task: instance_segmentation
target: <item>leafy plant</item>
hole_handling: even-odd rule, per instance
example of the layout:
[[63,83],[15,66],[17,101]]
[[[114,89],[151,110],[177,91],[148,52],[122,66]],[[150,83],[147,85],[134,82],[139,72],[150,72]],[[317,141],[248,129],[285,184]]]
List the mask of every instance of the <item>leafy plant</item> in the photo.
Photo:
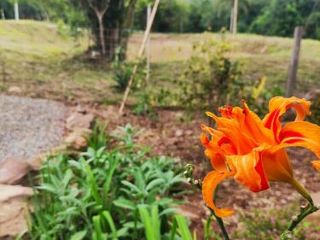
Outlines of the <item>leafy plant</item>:
[[222,36],[220,41],[213,39],[206,34],[202,42],[193,46],[193,54],[190,59],[186,70],[179,82],[182,88],[182,93],[179,93],[181,103],[187,105],[191,108],[207,107],[208,106],[221,105],[231,103],[235,100],[233,96],[243,96],[244,87],[244,83],[241,78],[242,72],[240,62],[230,59],[231,44]]
[[151,94],[146,92],[142,92],[144,93],[140,93],[138,97],[138,101],[136,105],[134,107],[133,112],[137,115],[142,115],[147,116],[154,119],[157,117],[157,114],[154,108],[155,102]]
[[119,91],[124,91],[126,88],[128,84],[130,78],[132,74],[132,65],[129,64],[124,62],[114,62],[112,65],[113,75],[113,79],[116,85],[115,84],[115,88]]
[[135,64],[138,64],[137,69],[135,73],[135,79],[133,88],[140,88],[140,87],[145,79],[146,72],[145,65],[146,67],[145,60],[146,59],[139,60],[137,63],[133,62],[127,62],[122,60],[121,57],[122,53],[122,49],[118,48],[114,62],[112,63],[113,79],[114,80],[116,85],[115,86],[116,89],[121,92],[125,90],[131,77],[133,73],[133,69]]
[[33,239],[92,239],[96,240],[105,239],[142,239],[150,235],[150,217],[147,209],[151,209],[152,227],[161,225],[157,232],[158,240],[169,234],[174,216],[174,206],[180,203],[171,196],[182,194],[184,190],[180,186],[185,180],[180,169],[172,159],[162,156],[150,156],[135,145],[133,139],[136,131],[129,124],[118,130],[117,137],[122,144],[112,149],[107,149],[103,144],[107,138],[104,128],[96,127],[93,136],[89,141],[90,145],[86,151],[74,158],[68,155],[61,154],[48,158],[41,170],[36,180],[40,184],[36,188],[36,193],[33,199],[34,211],[31,217],[29,237]]

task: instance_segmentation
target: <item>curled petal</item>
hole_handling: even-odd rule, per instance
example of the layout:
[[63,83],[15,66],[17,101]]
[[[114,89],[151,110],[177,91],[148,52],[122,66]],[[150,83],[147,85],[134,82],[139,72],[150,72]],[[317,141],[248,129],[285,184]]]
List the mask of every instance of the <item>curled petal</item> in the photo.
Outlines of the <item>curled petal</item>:
[[316,161],[312,161],[312,164],[315,169],[319,171],[320,171],[320,161],[318,160]]
[[306,148],[313,152],[318,156],[316,157],[320,157],[320,127],[314,124],[307,122],[301,121],[297,121],[299,122],[291,122],[286,124],[283,128],[280,133],[280,144],[276,147],[284,147],[297,146]]
[[232,209],[224,208],[217,208],[214,202],[214,196],[215,190],[218,184],[231,175],[230,174],[226,172],[210,171],[204,179],[202,185],[202,192],[203,198],[207,206],[211,208],[215,213],[217,216],[221,217],[225,217],[229,216],[233,214],[233,210]]
[[243,100],[243,112],[245,116],[244,119],[242,123],[241,129],[245,130],[249,134],[251,135],[253,139],[255,139],[257,144],[265,143],[272,144],[274,139],[272,132],[268,129],[264,127],[262,120],[256,114],[250,110],[246,103]]
[[263,120],[264,124],[265,127],[272,130],[274,134],[277,141],[279,141],[278,136],[281,129],[281,124],[280,119],[289,109],[293,108],[296,112],[296,117],[295,121],[302,121],[305,117],[306,115],[310,114],[310,102],[304,99],[302,99],[294,97],[287,98],[281,97],[278,96],[271,99],[269,103],[269,114],[267,114]]
[[264,170],[263,162],[262,161],[260,152],[254,150],[248,154],[244,155],[240,155],[228,156],[227,160],[230,167],[235,173],[234,178],[241,183],[250,189],[251,191],[256,192],[268,189],[269,187],[268,180]]

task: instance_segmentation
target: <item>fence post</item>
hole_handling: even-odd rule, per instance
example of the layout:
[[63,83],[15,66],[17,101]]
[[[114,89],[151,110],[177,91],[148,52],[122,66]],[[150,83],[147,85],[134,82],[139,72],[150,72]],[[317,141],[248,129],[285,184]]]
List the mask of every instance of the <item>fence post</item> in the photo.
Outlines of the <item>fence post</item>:
[[233,12],[232,21],[233,19],[232,24],[232,31],[233,35],[236,35],[237,31],[237,27],[238,15],[238,0],[234,0]]
[[302,37],[304,32],[304,30],[302,26],[296,26],[294,32],[294,44],[291,58],[289,67],[288,76],[286,87],[286,96],[288,97],[292,96],[296,86],[297,76],[298,67],[301,44]]
[[19,20],[19,6],[18,1],[15,1],[14,6],[14,12],[15,20]]

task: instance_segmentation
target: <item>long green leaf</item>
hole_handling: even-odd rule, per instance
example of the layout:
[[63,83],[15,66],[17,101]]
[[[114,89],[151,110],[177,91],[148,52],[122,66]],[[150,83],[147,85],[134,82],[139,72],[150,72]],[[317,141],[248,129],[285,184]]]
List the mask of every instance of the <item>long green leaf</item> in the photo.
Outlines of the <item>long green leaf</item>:
[[178,226],[178,229],[180,233],[183,240],[192,240],[192,235],[189,229],[188,224],[185,217],[181,215],[177,215],[175,218],[177,222]]
[[104,211],[102,214],[107,221],[111,230],[112,234],[112,238],[113,240],[117,240],[118,239],[117,235],[117,231],[113,220],[111,215],[109,211]]

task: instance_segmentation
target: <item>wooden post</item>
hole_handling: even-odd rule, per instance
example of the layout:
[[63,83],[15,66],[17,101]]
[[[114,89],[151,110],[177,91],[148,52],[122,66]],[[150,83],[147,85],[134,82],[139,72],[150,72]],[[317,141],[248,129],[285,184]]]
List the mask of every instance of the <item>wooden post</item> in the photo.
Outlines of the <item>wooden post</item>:
[[[156,14],[158,6],[160,2],[160,0],[155,0],[155,3],[152,9],[150,20],[145,31],[143,39],[138,55],[138,59],[140,59],[142,56],[144,51],[148,36],[149,36],[154,18]],[[138,64],[136,64],[133,69],[131,76],[128,82],[128,84],[123,97],[119,110],[119,115],[122,115],[124,107],[128,97],[131,87],[133,81],[136,73],[137,72]]]
[[297,75],[299,60],[300,50],[301,46],[301,42],[304,31],[303,27],[299,26],[295,27],[294,34],[294,43],[293,50],[289,67],[288,76],[286,87],[286,96],[288,97],[292,96],[296,86]]
[[232,25],[232,32],[234,36],[237,32],[237,28],[238,12],[238,0],[234,0],[233,14],[232,19],[233,20]]
[[[147,63],[146,68],[147,68],[146,71],[146,81],[148,82],[150,78],[150,56],[151,52],[150,45],[151,44],[150,39],[150,34],[149,34],[146,45],[146,62],[147,60],[146,65]],[[147,25],[150,20],[151,14],[151,4],[148,4],[147,11]]]

